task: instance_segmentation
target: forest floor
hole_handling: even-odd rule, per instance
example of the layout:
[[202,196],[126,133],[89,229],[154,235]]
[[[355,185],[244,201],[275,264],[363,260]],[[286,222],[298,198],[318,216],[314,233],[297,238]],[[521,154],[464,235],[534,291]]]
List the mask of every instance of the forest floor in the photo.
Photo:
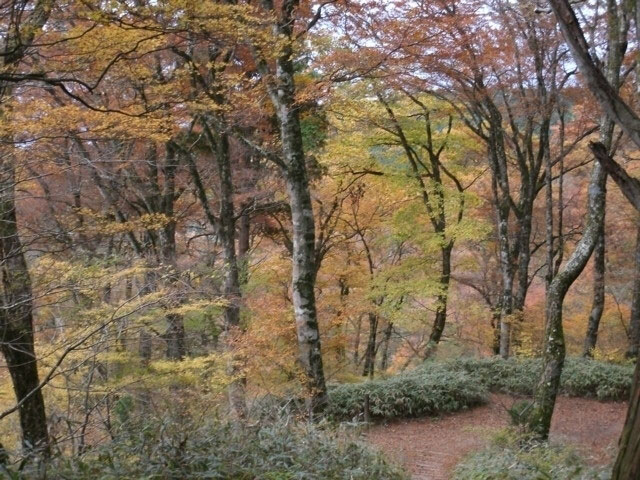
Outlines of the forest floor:
[[[468,454],[487,446],[496,432],[509,424],[508,408],[519,399],[507,395],[493,394],[487,404],[473,409],[436,418],[423,418],[397,421],[372,426],[367,434],[368,440],[386,453],[388,457],[403,465],[411,473],[414,480],[447,480],[458,463]],[[625,419],[627,404],[623,402],[600,402],[595,399],[559,397],[553,419],[550,440],[573,446],[592,465],[601,465],[611,461]]]

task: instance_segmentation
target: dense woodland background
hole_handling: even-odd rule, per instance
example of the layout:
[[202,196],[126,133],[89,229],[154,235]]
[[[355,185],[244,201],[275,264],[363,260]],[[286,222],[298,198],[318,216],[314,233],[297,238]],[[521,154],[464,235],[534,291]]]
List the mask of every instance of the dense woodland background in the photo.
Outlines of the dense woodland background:
[[[248,451],[267,425],[276,445],[287,438],[322,459],[337,455],[343,463],[319,462],[307,478],[402,478],[402,473],[365,448],[355,451],[323,420],[366,420],[452,411],[482,402],[485,387],[534,396],[521,410],[523,430],[546,440],[557,392],[632,401],[613,478],[640,479],[640,388],[631,389],[631,371],[640,346],[640,183],[633,177],[639,155],[640,7],[635,0],[538,1],[503,0],[361,1],[187,1],[0,0],[0,320],[4,361],[0,374],[0,438],[6,475],[94,478],[109,469],[122,477],[197,478],[195,463],[219,474],[201,478],[295,478],[266,473],[232,473],[214,465],[244,449],[259,459],[280,449]],[[176,457],[157,471],[128,470],[142,458],[169,458],[166,450],[145,451],[168,440],[175,452],[200,452],[189,460]],[[194,447],[186,434],[206,424],[210,437]],[[496,386],[496,374],[525,379],[526,386]],[[437,385],[446,400],[435,406],[424,402]],[[578,357],[566,365],[573,381],[560,381],[566,355]],[[280,424],[283,416],[296,418],[302,432]],[[501,356],[452,364],[452,358]],[[406,388],[400,400],[385,397]],[[201,460],[216,449],[219,459]]]

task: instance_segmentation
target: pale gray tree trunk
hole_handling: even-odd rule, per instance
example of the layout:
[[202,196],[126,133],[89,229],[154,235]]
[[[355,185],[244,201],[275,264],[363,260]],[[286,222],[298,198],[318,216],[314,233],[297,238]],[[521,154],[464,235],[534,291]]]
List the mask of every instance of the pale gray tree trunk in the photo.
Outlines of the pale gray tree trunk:
[[316,306],[315,289],[317,266],[315,255],[315,225],[299,115],[299,107],[296,103],[295,69],[293,44],[295,40],[294,27],[298,0],[283,0],[277,7],[272,0],[262,0],[263,8],[275,15],[273,34],[284,41],[275,60],[275,71],[271,71],[269,63],[258,55],[257,62],[265,81],[278,121],[282,155],[279,165],[283,170],[291,212],[292,226],[292,296],[299,351],[299,363],[305,375],[309,414],[321,412],[327,404],[327,393],[321,349],[321,340]]

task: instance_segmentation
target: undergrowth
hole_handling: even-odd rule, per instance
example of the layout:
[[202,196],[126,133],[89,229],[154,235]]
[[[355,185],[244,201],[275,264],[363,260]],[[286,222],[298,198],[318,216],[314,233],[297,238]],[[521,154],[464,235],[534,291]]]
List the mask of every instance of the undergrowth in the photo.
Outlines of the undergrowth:
[[[478,405],[485,401],[490,390],[515,395],[531,396],[534,392],[542,369],[542,359],[522,358],[503,359],[495,357],[481,359],[463,358],[446,362],[427,362],[412,371],[387,378],[351,384],[341,384],[330,389],[328,415],[332,420],[360,420],[364,419],[365,397],[369,396],[369,412],[372,420],[436,415],[460,410]],[[602,400],[625,400],[629,398],[633,375],[633,366],[613,364],[584,358],[567,358],[561,380],[560,393],[571,396],[592,397]]]
[[[595,360],[576,357],[570,357],[566,359],[561,379],[560,393],[568,396],[593,397],[602,400],[628,400],[630,393],[634,370],[632,365],[619,365]],[[505,360],[498,357],[480,359],[464,358],[446,363],[451,370],[465,372],[490,390],[517,395],[533,395],[542,370],[542,360],[538,358],[512,358]],[[427,363],[421,368],[429,368]]]
[[560,445],[551,445],[545,442],[537,442],[517,434],[510,430],[506,430],[497,436],[489,447],[467,457],[457,466],[453,476],[453,480],[603,480],[610,478],[609,469],[596,469],[589,467],[579,455],[571,448]]
[[329,393],[329,405],[327,413],[330,418],[338,420],[363,419],[365,396],[369,395],[369,411],[372,419],[388,419],[400,417],[412,417],[452,412],[478,405],[486,401],[486,388],[472,376],[462,371],[456,371],[444,365],[432,364],[426,367],[385,379],[376,380],[353,384],[345,384],[332,388]]
[[152,421],[140,422],[121,430],[113,441],[100,447],[96,447],[79,457],[58,457],[51,460],[44,469],[41,464],[38,469],[33,461],[21,472],[7,470],[2,478],[19,479],[49,478],[83,480],[145,479],[163,480],[184,479],[281,480],[365,480],[369,479],[392,480],[409,479],[400,468],[389,463],[378,453],[367,446],[356,441],[344,431],[281,419],[278,423],[240,428],[231,424],[213,423],[202,426],[180,424],[173,421]]

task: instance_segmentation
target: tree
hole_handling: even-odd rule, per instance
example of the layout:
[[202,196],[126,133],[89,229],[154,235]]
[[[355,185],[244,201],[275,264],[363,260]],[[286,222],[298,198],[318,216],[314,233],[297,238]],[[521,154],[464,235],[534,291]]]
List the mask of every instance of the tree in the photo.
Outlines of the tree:
[[640,224],[636,228],[636,242],[634,256],[634,275],[632,291],[632,304],[629,327],[629,343],[627,353],[628,358],[636,358],[640,352]]
[[[254,45],[257,66],[264,82],[276,115],[282,151],[282,160],[277,162],[283,173],[290,205],[293,229],[292,234],[292,275],[293,303],[300,354],[300,362],[306,376],[310,412],[320,412],[328,402],[321,348],[321,341],[316,307],[315,286],[317,271],[315,249],[315,224],[298,107],[296,97],[295,60],[295,44],[300,35],[295,29],[300,2],[296,0],[284,0],[277,6],[273,0],[264,0],[261,5],[267,13],[274,16],[273,35],[284,40],[274,57],[272,67],[264,51]],[[325,4],[320,4],[315,16],[303,29],[303,33],[317,22]]]
[[[15,200],[16,166],[9,152],[3,155],[0,168],[0,263],[2,270],[2,288],[0,324],[2,329],[1,348],[10,372],[19,409],[24,448],[43,452],[46,456],[50,450],[44,402],[41,392],[34,347],[33,314],[33,298],[31,282],[25,258],[25,251],[20,238]],[[0,74],[0,119],[6,122],[9,116],[5,104],[11,100],[12,86],[21,72],[21,63],[28,54],[37,36],[49,19],[54,2],[49,0],[33,2],[11,1],[0,7],[0,12],[7,23],[3,28]],[[3,135],[3,139],[11,150],[12,140]]]
[[[548,437],[554,405],[558,390],[566,350],[562,322],[562,311],[564,298],[569,288],[583,270],[598,242],[604,242],[604,221],[607,174],[597,161],[593,168],[589,187],[587,213],[587,224],[581,238],[566,264],[552,280],[547,293],[545,322],[545,343],[543,349],[543,372],[536,389],[535,398],[529,420],[530,429],[543,438]],[[626,47],[626,34],[628,27],[623,15],[615,2],[609,4],[609,55],[607,67],[608,76],[612,85],[619,89],[621,67]],[[595,344],[600,313],[595,316],[592,311],[589,324],[589,332],[584,348],[591,350]],[[605,119],[601,135],[608,144],[607,149],[611,148],[613,133],[613,125]],[[596,296],[600,295],[604,280],[602,264],[596,264],[596,277],[600,277],[596,282]],[[596,258],[596,262],[603,262],[605,258]]]
[[[551,7],[560,25],[564,37],[590,89],[604,110],[629,137],[640,148],[640,119],[636,114],[622,99],[615,90],[616,82],[610,82],[594,62],[589,52],[589,48],[574,11],[567,0],[550,0]],[[640,361],[637,361],[629,409],[619,444],[619,451],[615,464],[612,478],[616,480],[637,478],[640,472]],[[592,148],[597,159],[599,168],[606,171],[614,180],[631,203],[640,211],[640,190],[638,181],[630,177],[608,154],[606,146],[596,143]],[[638,7],[636,3],[634,12],[636,20]],[[636,29],[640,27],[636,24]]]
[[[483,8],[476,2],[442,1],[409,8],[405,14],[419,18],[428,39],[405,48],[408,59],[400,66],[405,73],[407,61],[422,75],[403,74],[407,83],[429,92],[450,103],[466,126],[483,142],[487,150],[487,161],[492,177],[491,189],[496,216],[495,229],[501,273],[500,324],[500,355],[509,357],[513,323],[522,317],[527,295],[533,276],[530,271],[532,257],[537,249],[533,221],[534,204],[546,182],[544,166],[547,158],[551,168],[560,163],[593,129],[583,128],[568,142],[563,138],[559,149],[552,151],[553,119],[562,108],[562,96],[573,73],[566,63],[565,55],[558,45],[559,35],[554,23],[533,21],[533,9],[525,4],[498,1],[489,3],[486,15],[492,17],[490,22],[484,22]],[[442,57],[440,48],[452,53]]]

